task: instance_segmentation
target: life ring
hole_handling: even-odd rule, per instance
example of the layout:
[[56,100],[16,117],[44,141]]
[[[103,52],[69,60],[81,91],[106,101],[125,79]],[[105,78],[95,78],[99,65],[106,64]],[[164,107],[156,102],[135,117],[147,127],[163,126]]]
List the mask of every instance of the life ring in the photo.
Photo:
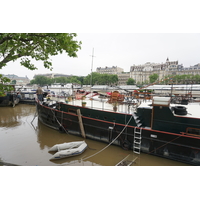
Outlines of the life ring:
[[175,114],[180,115],[186,115],[187,114],[186,107],[182,106],[175,106],[174,109]]
[[130,150],[131,144],[128,140],[124,140],[121,145],[124,150]]

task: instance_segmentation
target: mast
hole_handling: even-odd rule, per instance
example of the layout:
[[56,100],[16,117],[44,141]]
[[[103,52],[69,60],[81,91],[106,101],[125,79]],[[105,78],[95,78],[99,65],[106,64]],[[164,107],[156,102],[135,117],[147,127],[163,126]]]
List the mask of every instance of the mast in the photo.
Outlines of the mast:
[[92,88],[92,75],[93,69],[93,65],[94,51],[94,47],[93,49],[91,57],[92,56],[91,70],[91,74],[90,85]]
[[[94,52],[94,48],[93,47],[92,53],[91,57],[92,56],[91,70],[91,74],[90,83],[90,93],[92,96],[92,79],[93,65]],[[93,107],[93,99],[91,102],[91,107]]]

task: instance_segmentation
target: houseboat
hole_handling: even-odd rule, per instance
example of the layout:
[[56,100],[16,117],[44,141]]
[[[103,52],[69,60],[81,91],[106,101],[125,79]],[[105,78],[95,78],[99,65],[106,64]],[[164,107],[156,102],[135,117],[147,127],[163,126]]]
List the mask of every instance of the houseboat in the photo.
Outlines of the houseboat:
[[[110,97],[106,101],[105,99],[93,100],[91,97],[85,100],[74,100],[67,103],[63,101],[51,101],[42,102],[37,100],[37,108],[39,120],[44,124],[61,132],[66,132],[73,135],[82,136],[91,139],[119,146],[126,150],[133,150],[134,153],[139,154],[142,152],[164,158],[186,163],[193,165],[200,165],[200,107],[199,103],[187,103],[183,105],[179,103],[175,104],[171,104],[171,97],[159,97],[153,96],[150,98],[141,100],[136,98],[134,101],[125,101],[125,98],[116,91],[111,93]],[[83,101],[87,104],[85,106],[81,105]]]

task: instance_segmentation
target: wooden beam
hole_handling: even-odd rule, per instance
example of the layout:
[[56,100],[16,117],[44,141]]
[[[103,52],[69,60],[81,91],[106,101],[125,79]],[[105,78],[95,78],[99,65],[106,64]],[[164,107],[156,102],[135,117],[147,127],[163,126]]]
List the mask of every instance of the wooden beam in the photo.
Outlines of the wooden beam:
[[82,137],[85,138],[86,138],[86,137],[83,124],[81,114],[80,109],[77,109],[77,112],[79,123],[80,128]]

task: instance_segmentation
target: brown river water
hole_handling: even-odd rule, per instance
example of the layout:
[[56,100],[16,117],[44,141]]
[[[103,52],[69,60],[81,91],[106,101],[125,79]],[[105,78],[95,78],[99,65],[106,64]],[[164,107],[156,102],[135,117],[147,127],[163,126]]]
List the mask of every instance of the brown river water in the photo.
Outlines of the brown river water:
[[77,141],[83,140],[83,138],[64,133],[59,132],[43,125],[38,119],[37,116],[34,118],[36,111],[35,105],[19,104],[13,108],[11,107],[0,107],[0,165],[8,165],[4,163],[9,163],[13,165],[28,166],[114,166],[127,156],[129,161],[136,159],[134,163],[130,166],[189,166],[186,164],[142,153],[139,155],[132,152],[132,150],[127,151],[117,146],[112,145],[93,157],[86,158],[93,155],[108,145],[108,144],[88,139],[85,140],[88,145],[88,147],[83,154],[76,156],[53,161],[48,160],[52,157],[53,153],[49,153],[48,149],[54,145],[66,142]]

